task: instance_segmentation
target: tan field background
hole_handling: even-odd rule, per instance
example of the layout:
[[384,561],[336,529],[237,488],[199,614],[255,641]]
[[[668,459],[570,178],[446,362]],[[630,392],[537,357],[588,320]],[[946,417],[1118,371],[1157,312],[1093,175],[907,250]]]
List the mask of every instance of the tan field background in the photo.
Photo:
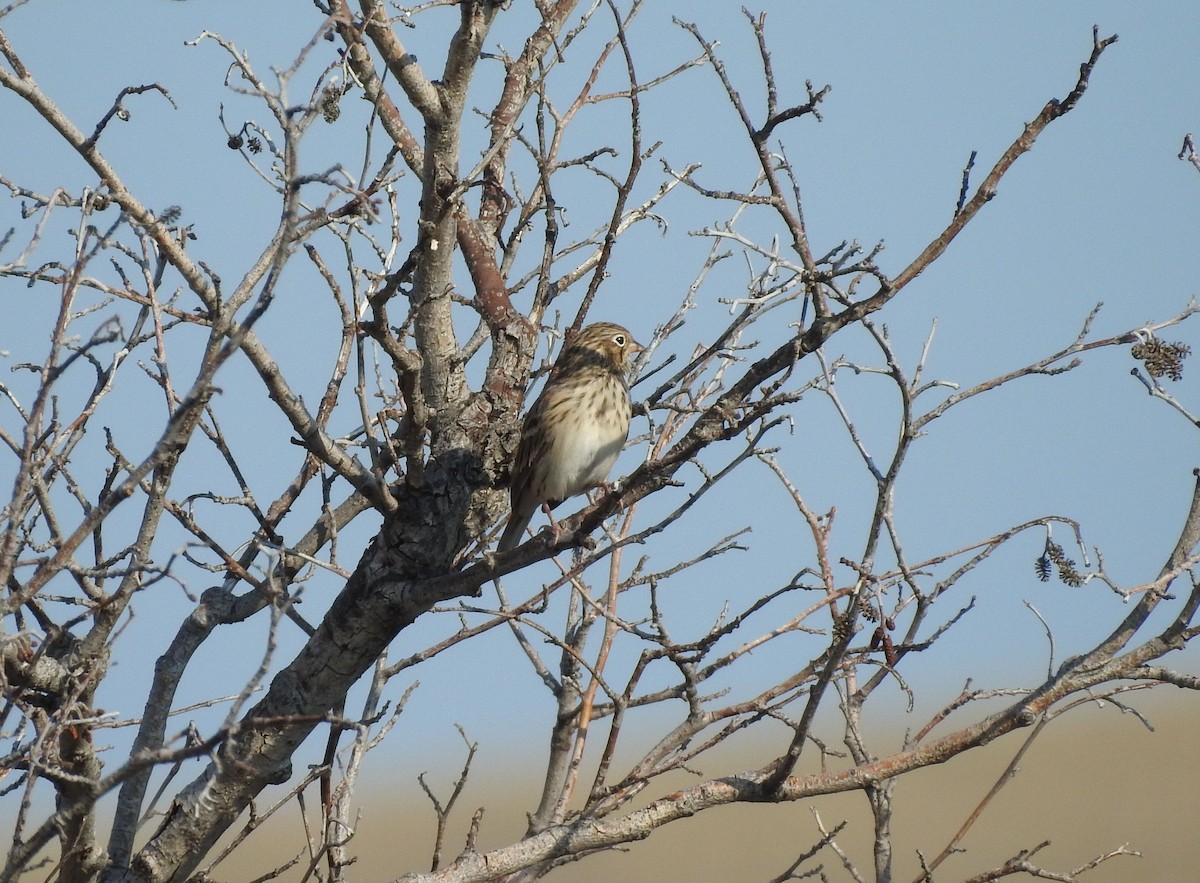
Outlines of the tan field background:
[[[1024,757],[1017,775],[990,805],[960,845],[965,851],[950,858],[934,876],[939,883],[966,879],[1048,839],[1052,842],[1033,859],[1046,869],[1065,874],[1097,856],[1125,845],[1142,857],[1118,856],[1081,877],[1089,883],[1200,881],[1200,705],[1193,696],[1164,692],[1131,701],[1151,719],[1155,732],[1113,706],[1081,708],[1049,726]],[[766,881],[780,874],[819,838],[813,808],[829,828],[847,819],[850,823],[837,840],[867,880],[874,880],[869,849],[871,828],[861,795],[841,795],[784,806],[740,806],[714,810],[657,831],[649,840],[558,869],[548,879],[573,883],[621,881]],[[935,857],[1004,769],[1026,736],[1026,730],[958,760],[902,778],[896,792],[897,817],[893,829],[897,881],[912,881],[918,870],[915,849]],[[428,870],[435,825],[434,812],[413,781],[381,782],[378,760],[372,767],[373,786],[363,789],[362,813],[353,847],[359,858],[349,874],[352,881],[387,881],[409,870]],[[478,845],[482,849],[503,845],[520,835],[537,777],[500,782],[482,764],[455,808],[444,853],[446,863],[461,850],[469,819],[478,806],[487,806]],[[246,883],[283,864],[303,847],[299,808],[287,808],[238,855],[214,868],[213,880]],[[851,880],[835,855],[827,850],[821,855],[830,881]],[[297,865],[277,879],[298,880],[304,876]],[[763,759],[747,757],[747,766]]]

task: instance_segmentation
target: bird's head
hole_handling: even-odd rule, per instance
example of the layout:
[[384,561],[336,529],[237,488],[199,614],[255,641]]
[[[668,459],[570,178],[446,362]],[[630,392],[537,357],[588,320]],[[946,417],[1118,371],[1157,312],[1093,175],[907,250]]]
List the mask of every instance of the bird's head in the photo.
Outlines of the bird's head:
[[644,348],[636,342],[630,332],[623,327],[614,323],[598,322],[583,328],[568,344],[562,356],[563,361],[593,362],[598,358],[611,364],[623,372],[627,370],[634,359]]

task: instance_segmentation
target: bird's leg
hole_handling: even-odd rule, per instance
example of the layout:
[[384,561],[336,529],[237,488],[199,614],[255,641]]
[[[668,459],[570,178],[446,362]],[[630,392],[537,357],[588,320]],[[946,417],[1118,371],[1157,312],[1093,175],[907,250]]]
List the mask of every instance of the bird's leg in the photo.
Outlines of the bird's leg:
[[546,541],[547,545],[552,545],[557,543],[562,534],[562,530],[558,525],[552,513],[553,506],[558,504],[556,500],[554,503],[548,501],[543,503],[541,507],[547,516],[549,524],[546,529],[547,533]]
[[[544,542],[548,545],[557,544],[566,531],[559,526],[552,513],[552,507],[558,505],[559,501],[542,503],[542,508],[548,518],[549,524],[544,530],[545,535]],[[593,550],[596,546],[596,542],[589,535],[578,540],[579,546]]]
[[587,491],[586,494],[588,501],[593,504],[605,496],[613,492],[619,487],[620,481],[611,481],[605,480],[600,482]]

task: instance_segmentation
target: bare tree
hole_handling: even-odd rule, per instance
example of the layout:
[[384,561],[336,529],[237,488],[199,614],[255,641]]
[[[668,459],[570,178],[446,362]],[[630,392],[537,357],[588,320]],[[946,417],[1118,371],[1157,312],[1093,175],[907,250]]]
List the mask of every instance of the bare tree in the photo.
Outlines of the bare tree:
[[[70,120],[0,30],[0,85],[35,111],[88,169],[49,193],[0,176],[23,210],[0,251],[7,300],[54,298],[42,359],[0,390],[12,491],[3,512],[5,791],[13,831],[4,880],[49,862],[54,880],[208,880],[277,808],[318,795],[322,822],[294,870],[306,879],[344,880],[354,855],[353,786],[407,703],[415,671],[497,629],[510,632],[555,706],[540,798],[519,841],[479,852],[480,811],[456,857],[445,827],[467,780],[479,735],[463,732],[468,760],[450,797],[422,781],[439,821],[430,869],[408,880],[527,880],[723,804],[782,803],[850,790],[865,795],[876,827],[871,872],[860,872],[823,825],[780,881],[845,869],[849,879],[893,879],[892,792],[897,777],[1027,730],[1016,757],[1063,711],[1162,683],[1195,689],[1200,680],[1160,661],[1196,637],[1200,485],[1162,570],[1129,587],[1108,576],[1071,517],[1045,514],[937,555],[909,555],[894,514],[898,480],[911,448],[957,405],[1034,375],[1060,376],[1099,348],[1132,347],[1147,391],[1187,414],[1162,381],[1179,375],[1188,348],[1159,336],[1198,309],[1110,336],[1093,335],[1094,312],[1054,353],[965,387],[925,376],[931,337],[907,364],[880,318],[986,207],[1009,169],[1086,96],[1090,76],[1116,38],[1096,34],[1075,78],[1038,112],[986,173],[967,165],[950,223],[894,275],[851,240],[823,254],[813,250],[784,133],[819,117],[829,88],[776,82],[765,18],[746,13],[746,29],[757,40],[763,87],[735,82],[714,42],[695,23],[677,23],[695,39],[695,56],[675,62],[636,58],[628,38],[643,3],[434,1],[393,14],[380,0],[315,0],[311,39],[285,68],[264,69],[225,36],[206,32],[193,42],[223,51],[230,102],[219,117],[228,143],[275,201],[275,225],[241,227],[256,254],[242,269],[218,269],[183,211],[150,206],[104,149],[110,131],[139,102],[172,100],[161,83],[125,87],[99,120]],[[509,553],[487,551],[507,511],[506,485],[526,390],[555,352],[609,296],[604,282],[623,241],[683,192],[723,208],[725,220],[696,232],[712,241],[708,257],[661,315],[636,368],[641,465]],[[972,608],[959,583],[1027,534],[1045,537],[1037,575],[1118,592],[1130,605],[1102,642],[1054,666],[1032,687],[964,691],[894,751],[871,747],[863,711],[886,683],[911,696],[905,660],[929,652]],[[758,463],[778,480],[807,535],[784,558],[792,578],[756,591],[702,631],[678,634],[665,589],[745,544],[739,524],[679,559],[655,551],[711,489]],[[695,68],[711,70],[743,127],[727,136],[757,160],[756,180],[740,187],[661,160],[643,132],[644,97]],[[831,403],[872,487],[868,523],[851,539],[834,533],[835,513],[815,510],[781,450],[801,399]],[[96,696],[123,652],[122,627],[150,592],[180,600],[137,720],[102,712]],[[215,725],[172,729],[181,684],[208,640],[253,618],[269,625],[248,679],[210,689]],[[887,382],[899,421],[885,450],[868,442],[839,390],[864,374]],[[712,769],[680,791],[667,774],[693,769],[740,732],[769,727],[784,735],[753,770]],[[804,651],[767,683],[737,677],[750,656],[802,634]],[[442,57],[417,60],[405,45],[406,27],[455,16]],[[358,156],[309,167],[299,148],[336,121]],[[568,136],[581,116],[619,107],[623,133],[580,150]],[[710,297],[714,271],[733,253],[752,268],[744,292]],[[137,727],[124,757],[101,762],[96,735],[123,724]],[[730,316],[717,334],[689,338],[688,314],[716,306]],[[1034,847],[973,879],[1037,872]],[[274,486],[249,465],[262,456],[293,465],[290,479]],[[872,347],[869,359],[837,357],[830,344],[854,332]],[[259,414],[223,386],[231,376],[270,402]],[[498,22],[523,31],[516,54],[498,48],[491,33]],[[922,858],[922,879],[931,879],[979,814],[936,856]],[[307,365],[278,355],[289,334],[314,353]],[[327,735],[316,764],[300,748],[317,730]],[[368,680],[361,708],[347,710],[347,691]],[[69,249],[45,233],[69,217]],[[835,711],[837,752],[818,714]],[[1123,854],[1116,848],[1071,875]],[[799,763],[816,751],[819,773]],[[111,820],[98,802],[115,794]]]

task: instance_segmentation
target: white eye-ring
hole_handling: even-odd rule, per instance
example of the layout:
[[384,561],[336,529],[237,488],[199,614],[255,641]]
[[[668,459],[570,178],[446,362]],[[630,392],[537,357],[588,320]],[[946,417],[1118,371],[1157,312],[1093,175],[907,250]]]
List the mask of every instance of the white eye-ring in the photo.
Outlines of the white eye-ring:
[[613,337],[613,341],[620,347],[624,347],[626,344],[626,339],[624,334],[618,334]]

